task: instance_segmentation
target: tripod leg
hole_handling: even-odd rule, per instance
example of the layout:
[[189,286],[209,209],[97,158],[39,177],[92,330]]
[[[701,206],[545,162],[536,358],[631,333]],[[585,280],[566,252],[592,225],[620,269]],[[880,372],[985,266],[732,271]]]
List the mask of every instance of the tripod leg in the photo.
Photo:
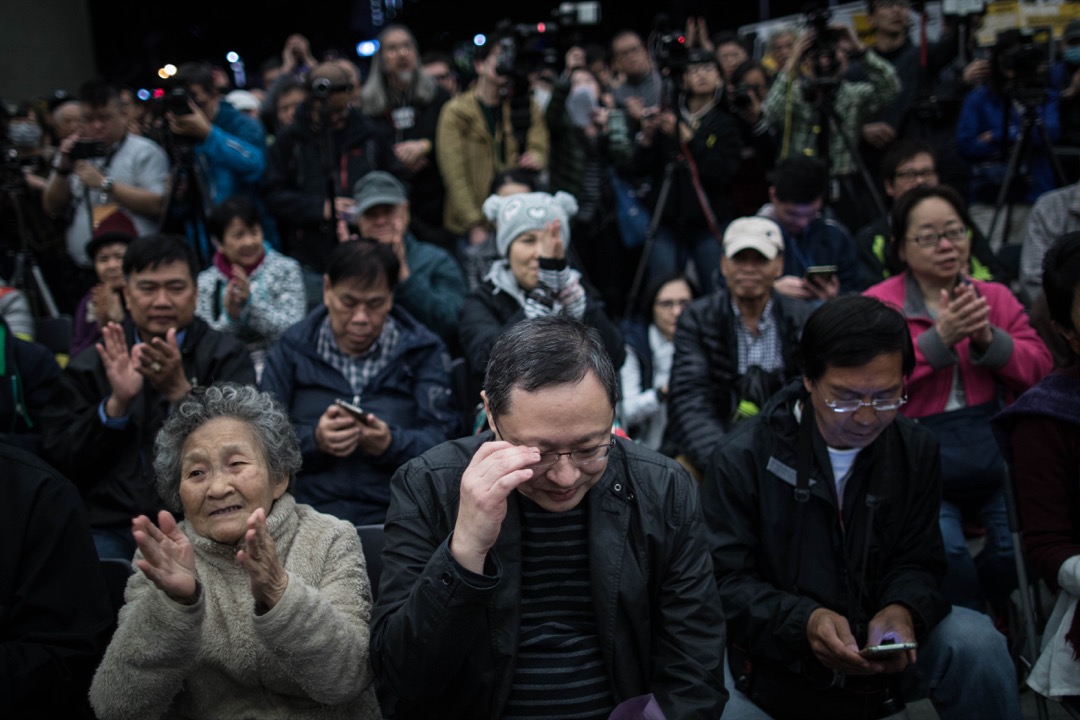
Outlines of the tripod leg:
[[[1014,181],[1018,169],[1020,160],[1026,153],[1032,130],[1031,119],[1026,117],[1020,136],[1015,144],[1007,167],[1006,174],[995,203],[995,208],[990,225],[986,232],[986,236],[993,246],[993,237],[1002,209],[1006,204],[1010,188]],[[1003,240],[999,247],[1004,244],[1008,234],[1008,225],[1006,225],[1003,234]]]
[[874,202],[879,216],[886,215],[887,211],[883,200],[874,183],[871,175],[865,165],[852,139],[844,129],[834,106],[830,110],[830,117],[835,126],[835,130],[839,135],[847,150],[855,162],[858,172]]
[[643,246],[641,258],[636,269],[634,279],[628,296],[626,305],[628,313],[633,312],[644,281],[645,271],[648,265],[655,239],[671,187],[674,168],[673,162],[669,162],[665,167],[664,177],[653,212],[650,225]]

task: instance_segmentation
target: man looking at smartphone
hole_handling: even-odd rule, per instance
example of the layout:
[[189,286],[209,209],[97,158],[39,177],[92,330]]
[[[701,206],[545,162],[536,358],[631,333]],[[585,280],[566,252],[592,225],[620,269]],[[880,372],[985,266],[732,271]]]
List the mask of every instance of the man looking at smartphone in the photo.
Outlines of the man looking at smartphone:
[[[857,292],[866,287],[852,240],[847,230],[840,224],[822,213],[828,178],[825,166],[817,159],[804,156],[794,156],[779,163],[773,173],[769,194],[771,202],[762,207],[757,214],[774,220],[781,227],[786,251],[782,276],[775,283],[776,290],[783,295],[817,305],[842,293]],[[835,274],[807,274],[808,268],[822,266],[836,266]]]
[[[332,251],[323,284],[323,304],[287,331],[270,350],[260,385],[287,407],[302,447],[303,469],[297,478],[296,499],[355,524],[382,524],[389,500],[389,479],[399,465],[459,433],[459,416],[451,406],[450,360],[442,341],[404,310],[394,305],[393,294],[400,275],[399,260],[390,246],[365,240],[341,243]],[[353,408],[334,402],[341,399]]]
[[[1016,677],[1005,641],[986,615],[960,607],[950,608],[939,589],[946,562],[938,521],[941,492],[939,453],[934,435],[897,412],[906,401],[906,379],[916,364],[914,350],[904,315],[877,299],[852,295],[826,302],[807,319],[798,350],[804,376],[779,392],[758,415],[724,438],[715,448],[701,490],[702,509],[708,526],[715,574],[729,630],[727,686],[732,695],[724,718],[797,718],[809,716],[835,718],[883,717],[907,701],[930,697],[940,718],[1021,718]],[[901,643],[898,652],[874,652],[869,647]],[[918,643],[917,649],[904,649],[903,643]]]

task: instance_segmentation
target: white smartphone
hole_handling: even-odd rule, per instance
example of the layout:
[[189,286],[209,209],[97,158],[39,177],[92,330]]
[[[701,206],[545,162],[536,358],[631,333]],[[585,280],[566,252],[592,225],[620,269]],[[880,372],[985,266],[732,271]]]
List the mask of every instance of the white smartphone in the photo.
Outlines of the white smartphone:
[[871,658],[883,658],[892,656],[910,650],[917,649],[919,643],[913,642],[887,642],[882,644],[866,647],[860,652],[864,657]]

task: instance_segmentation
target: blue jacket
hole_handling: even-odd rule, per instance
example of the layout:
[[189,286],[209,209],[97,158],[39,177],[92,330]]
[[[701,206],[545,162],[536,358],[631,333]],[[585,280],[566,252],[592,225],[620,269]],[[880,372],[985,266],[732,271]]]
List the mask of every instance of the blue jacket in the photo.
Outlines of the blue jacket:
[[[848,232],[842,225],[827,217],[818,217],[808,224],[799,236],[794,236],[781,226],[784,243],[784,263],[783,274],[803,278],[809,266],[836,265],[841,293],[860,292],[870,285],[860,266],[855,244]],[[758,215],[776,220],[775,211],[770,203],[759,209]]]
[[382,457],[370,457],[359,449],[346,459],[324,454],[315,444],[315,429],[320,417],[337,398],[350,399],[355,395],[347,379],[317,353],[316,340],[327,310],[323,304],[290,329],[271,347],[261,381],[261,388],[274,394],[288,409],[301,445],[304,466],[298,477],[295,494],[297,501],[356,524],[382,523],[389,504],[389,479],[400,465],[440,443],[459,436],[459,417],[452,405],[449,356],[441,340],[398,306],[390,312],[401,330],[395,357],[363,388],[362,408],[389,424],[393,441]]

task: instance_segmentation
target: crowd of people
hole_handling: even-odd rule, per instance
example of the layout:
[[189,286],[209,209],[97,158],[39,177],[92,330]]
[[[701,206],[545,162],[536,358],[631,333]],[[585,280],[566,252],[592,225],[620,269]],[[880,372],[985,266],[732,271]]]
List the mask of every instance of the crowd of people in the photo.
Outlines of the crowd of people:
[[[147,103],[108,79],[6,110],[3,129],[25,180],[4,243],[21,250],[0,259],[0,422],[0,549],[0,713],[82,717],[453,718],[883,718],[909,702],[929,698],[941,718],[1020,718],[1020,690],[1008,640],[1018,565],[1007,510],[1018,504],[1026,555],[1058,599],[1028,685],[1051,698],[1080,697],[1080,415],[1080,183],[1058,164],[1054,144],[1080,139],[1080,20],[1065,27],[1038,93],[1020,60],[1029,36],[1008,30],[985,53],[947,16],[940,39],[920,45],[909,0],[868,0],[869,43],[847,26],[775,29],[757,47],[690,17],[677,56],[659,58],[634,30],[566,48],[557,67],[533,67],[498,35],[476,49],[471,69],[422,48],[406,25],[386,25],[366,72],[332,52],[322,61],[299,33],[262,70],[259,87],[238,89],[209,61],[184,62],[166,96]],[[113,561],[130,570],[122,602],[111,603],[102,568]],[[59,342],[33,336],[52,305],[70,320]],[[377,565],[356,530],[377,527],[386,543]],[[1035,138],[1024,138],[1025,118],[1038,118]]]

